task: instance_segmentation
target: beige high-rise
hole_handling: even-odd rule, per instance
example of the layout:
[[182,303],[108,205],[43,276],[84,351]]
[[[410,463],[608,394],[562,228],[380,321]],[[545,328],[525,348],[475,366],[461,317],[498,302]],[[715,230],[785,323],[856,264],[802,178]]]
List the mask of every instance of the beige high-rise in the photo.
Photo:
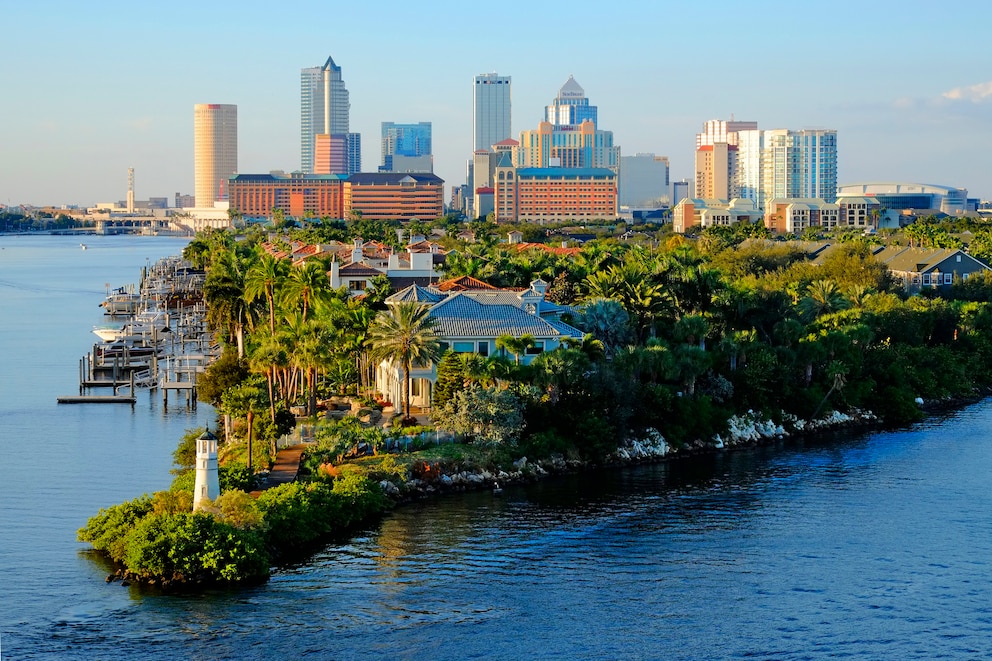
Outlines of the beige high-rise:
[[194,149],[195,203],[198,208],[212,208],[215,201],[227,197],[228,178],[237,173],[237,106],[232,104],[195,104],[194,109]]

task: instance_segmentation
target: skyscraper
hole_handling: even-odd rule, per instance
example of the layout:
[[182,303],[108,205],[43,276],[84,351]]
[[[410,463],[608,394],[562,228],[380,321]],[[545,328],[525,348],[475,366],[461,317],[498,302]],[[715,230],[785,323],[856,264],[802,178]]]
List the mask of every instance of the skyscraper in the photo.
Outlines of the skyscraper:
[[[301,170],[305,173],[315,173],[316,152],[316,135],[335,135],[348,137],[323,143],[331,148],[344,144],[348,151],[349,172],[360,170],[360,148],[357,134],[349,134],[350,103],[349,93],[344,84],[340,66],[336,65],[331,56],[323,66],[301,69]],[[342,156],[338,154],[324,154],[322,160],[326,162],[339,162]],[[354,162],[354,154],[358,154],[358,163]]]
[[421,172],[432,172],[432,126],[430,122],[421,122],[413,124],[400,124],[392,122],[382,122],[381,127],[382,155],[382,165],[379,171],[386,172],[412,171]]
[[696,135],[695,172],[695,198],[728,199],[739,196],[738,177],[738,160],[739,156],[738,137],[739,132],[757,129],[757,121],[739,121],[731,120],[710,120],[704,123],[702,132]]
[[745,130],[738,133],[740,152],[738,179],[740,196],[753,200],[759,209],[763,209],[768,201],[777,198],[822,199],[831,203],[837,196],[837,135],[835,130],[807,129],[796,131],[785,129],[768,130]]
[[598,122],[598,107],[589,104],[589,100],[585,96],[584,90],[575,80],[571,74],[568,79],[560,89],[557,96],[546,109],[546,121],[555,126],[578,125],[587,120],[591,120],[595,126]]
[[589,103],[581,86],[570,76],[547,109],[545,121],[541,122],[536,130],[521,131],[516,163],[521,167],[607,168],[617,173],[619,168],[620,148],[613,144],[613,132],[597,129],[597,107]]
[[227,181],[238,170],[237,141],[237,106],[230,104],[195,104],[194,109],[194,165],[195,203],[197,207],[204,208],[213,207],[214,202],[225,197],[227,193]]
[[511,129],[511,76],[501,76],[495,73],[477,75],[474,80],[474,100],[473,104],[474,118],[473,122],[474,146],[473,151],[482,149],[489,150],[495,144],[512,136]]

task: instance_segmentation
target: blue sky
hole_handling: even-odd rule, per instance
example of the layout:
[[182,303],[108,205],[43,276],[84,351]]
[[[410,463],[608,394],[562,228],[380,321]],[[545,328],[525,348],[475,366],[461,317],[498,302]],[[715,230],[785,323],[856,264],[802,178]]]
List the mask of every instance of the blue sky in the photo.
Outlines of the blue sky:
[[978,0],[941,2],[872,0],[813,3],[777,1],[687,3],[651,2],[397,2],[216,1],[153,3],[0,0],[3,45],[0,51],[0,203],[88,204],[125,198],[128,167],[135,167],[137,199],[193,192],[193,104],[234,102],[239,108],[239,170],[246,173],[299,168],[299,70],[335,57],[351,94],[351,128],[363,134],[363,169],[375,170],[380,160],[379,129],[381,121],[433,121],[435,172],[450,184],[461,184],[472,145],[472,77],[488,70],[513,77],[513,131],[535,128],[546,106],[571,73],[598,107],[600,128],[612,130],[624,154],[651,152],[670,156],[673,179],[691,176],[694,135],[708,118],[757,120],[760,128],[837,128],[840,181],[899,180],[967,187],[971,196],[992,199],[992,56],[988,43],[992,5]]

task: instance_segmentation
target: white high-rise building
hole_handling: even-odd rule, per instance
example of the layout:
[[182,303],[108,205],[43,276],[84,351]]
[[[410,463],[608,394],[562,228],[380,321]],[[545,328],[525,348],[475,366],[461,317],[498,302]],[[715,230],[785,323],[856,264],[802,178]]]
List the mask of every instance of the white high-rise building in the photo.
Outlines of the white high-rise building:
[[737,145],[737,132],[757,129],[757,121],[739,121],[733,120],[710,120],[704,123],[702,132],[696,135],[696,148],[706,145],[712,145],[718,143],[726,143],[730,145]]
[[238,171],[237,106],[230,104],[194,104],[194,191],[196,208],[212,208],[215,201],[226,198],[226,188],[228,179]]
[[511,76],[501,76],[496,73],[479,74],[474,78],[473,117],[474,151],[482,149],[489,150],[497,143],[512,137],[511,126]]
[[[308,174],[314,174],[316,134],[349,135],[349,124],[350,108],[349,93],[342,78],[341,67],[335,64],[332,57],[328,57],[324,65],[318,67],[302,68],[301,73],[301,170]],[[345,139],[346,148],[349,142]]]
[[785,129],[751,130],[738,132],[738,162],[737,189],[740,197],[753,200],[758,208],[763,209],[769,200],[779,198],[821,199],[832,203],[837,197],[837,136],[835,130],[807,129],[796,131]]

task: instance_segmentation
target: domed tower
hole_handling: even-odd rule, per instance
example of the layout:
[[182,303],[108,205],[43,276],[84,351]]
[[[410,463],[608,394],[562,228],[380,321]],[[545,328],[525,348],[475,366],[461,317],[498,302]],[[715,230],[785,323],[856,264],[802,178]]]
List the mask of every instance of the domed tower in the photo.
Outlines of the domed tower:
[[205,501],[216,499],[219,495],[218,458],[218,439],[207,429],[198,438],[196,442],[196,450],[195,483],[193,497],[193,510],[195,511],[206,505]]

